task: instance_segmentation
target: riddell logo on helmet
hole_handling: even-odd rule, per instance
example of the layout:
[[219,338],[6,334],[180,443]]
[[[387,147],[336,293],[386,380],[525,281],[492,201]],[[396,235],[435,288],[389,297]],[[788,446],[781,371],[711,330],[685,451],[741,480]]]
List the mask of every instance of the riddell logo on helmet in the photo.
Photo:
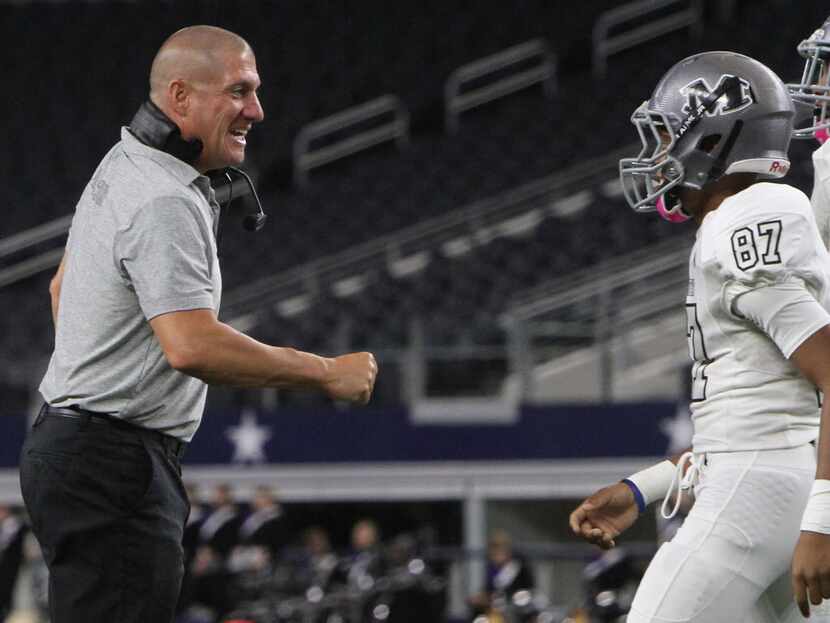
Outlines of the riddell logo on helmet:
[[789,168],[789,164],[785,162],[777,161],[773,161],[770,165],[769,169],[769,173],[772,174],[782,176],[788,172]]

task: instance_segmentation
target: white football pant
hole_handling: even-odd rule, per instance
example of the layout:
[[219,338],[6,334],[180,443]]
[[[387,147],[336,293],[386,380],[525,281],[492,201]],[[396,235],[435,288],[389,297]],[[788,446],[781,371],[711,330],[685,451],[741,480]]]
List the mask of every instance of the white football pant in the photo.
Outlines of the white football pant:
[[[651,562],[640,584],[627,619],[628,623],[793,623],[804,621],[792,597],[789,573],[792,556],[800,531],[800,522],[815,475],[815,448],[809,444],[798,448],[747,452],[711,453],[696,456],[700,479],[695,489],[695,503],[685,522],[671,541],[662,545]],[[810,621],[830,623],[830,599],[819,606],[811,606]]]

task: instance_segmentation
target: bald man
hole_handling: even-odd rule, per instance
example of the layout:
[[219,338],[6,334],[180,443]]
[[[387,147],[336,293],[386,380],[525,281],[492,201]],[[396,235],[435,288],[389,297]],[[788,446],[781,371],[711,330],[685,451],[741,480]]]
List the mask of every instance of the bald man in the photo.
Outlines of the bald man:
[[208,384],[320,390],[335,399],[366,403],[373,388],[377,368],[371,353],[353,353],[331,358],[259,343],[217,320],[222,285],[215,239],[219,208],[205,172],[243,162],[249,129],[264,118],[257,92],[260,83],[254,53],[242,37],[218,28],[196,25],[173,34],[160,48],[150,71],[150,97],[97,168],[76,208],[64,258],[50,288],[56,331],[54,351],[40,389],[45,402],[25,442],[20,463],[22,494],[50,571],[50,606],[52,623],[172,622],[183,571],[182,535],[189,508],[181,481],[179,460],[200,424]]

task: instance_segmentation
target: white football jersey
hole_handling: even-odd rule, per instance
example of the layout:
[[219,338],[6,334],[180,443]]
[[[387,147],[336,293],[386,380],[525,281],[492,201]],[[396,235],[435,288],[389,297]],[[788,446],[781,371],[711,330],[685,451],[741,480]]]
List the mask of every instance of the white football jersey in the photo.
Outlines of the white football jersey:
[[694,426],[693,448],[695,452],[739,451],[795,447],[817,439],[821,398],[813,385],[803,378],[772,340],[752,322],[732,313],[735,294],[789,280],[802,280],[809,292],[826,310],[830,310],[830,257],[820,237],[809,201],[801,191],[784,184],[757,183],[725,200],[718,209],[707,214],[697,233],[697,239],[691,253],[689,285],[686,306],[688,346],[694,363],[691,408]]
[[814,183],[811,201],[820,235],[826,247],[830,249],[830,141],[828,141],[814,152],[812,156],[814,168]]

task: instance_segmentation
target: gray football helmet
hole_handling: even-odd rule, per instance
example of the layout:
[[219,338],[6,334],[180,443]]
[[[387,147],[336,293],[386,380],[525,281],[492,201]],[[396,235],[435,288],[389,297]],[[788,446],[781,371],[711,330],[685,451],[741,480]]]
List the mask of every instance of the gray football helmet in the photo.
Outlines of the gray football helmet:
[[805,125],[798,124],[793,133],[793,138],[815,138],[824,144],[830,137],[830,118],[828,114],[828,104],[830,100],[830,85],[828,81],[829,68],[827,63],[830,58],[830,16],[820,28],[797,46],[798,53],[806,60],[800,83],[792,83],[787,85],[794,100],[811,106],[813,111],[812,122]]
[[776,74],[756,60],[734,52],[716,51],[694,55],[677,63],[662,77],[650,98],[633,113],[631,119],[641,139],[642,149],[636,157],[620,159],[620,176],[626,200],[636,212],[658,211],[665,220],[680,222],[690,217],[683,212],[678,196],[679,189],[683,187],[699,190],[727,174],[747,172],[770,178],[779,178],[786,174],[790,166],[787,154],[792,131],[795,109],[786,87]]

